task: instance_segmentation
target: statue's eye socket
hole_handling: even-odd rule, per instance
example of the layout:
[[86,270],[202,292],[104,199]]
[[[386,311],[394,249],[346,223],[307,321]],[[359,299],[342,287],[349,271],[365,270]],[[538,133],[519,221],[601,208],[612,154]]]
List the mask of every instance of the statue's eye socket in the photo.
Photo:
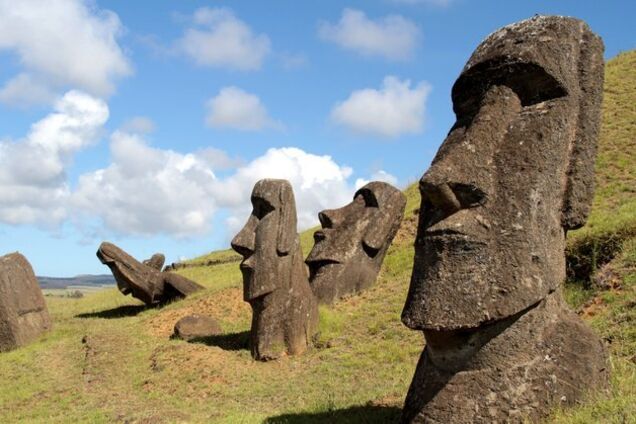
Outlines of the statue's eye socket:
[[264,218],[264,217],[275,209],[268,201],[262,198],[258,197],[252,198],[253,210],[252,214],[260,220]]
[[378,207],[378,203],[376,198],[374,194],[371,190],[365,189],[363,188],[358,191],[355,196],[354,201],[359,202],[363,201],[366,208],[367,207]]
[[474,185],[470,184],[454,183],[448,183],[454,194],[460,203],[462,208],[470,208],[484,205],[487,201],[487,197],[486,193]]

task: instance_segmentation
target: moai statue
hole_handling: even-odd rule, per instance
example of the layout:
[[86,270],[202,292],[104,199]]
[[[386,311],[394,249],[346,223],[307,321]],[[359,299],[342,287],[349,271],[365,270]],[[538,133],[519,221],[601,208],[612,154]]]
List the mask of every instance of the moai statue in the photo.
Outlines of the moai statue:
[[402,192],[389,184],[382,182],[371,182],[361,188],[355,193],[353,201],[340,209],[326,210],[319,213],[319,219],[323,228],[314,234],[315,244],[306,261],[310,271],[310,286],[320,303],[330,303],[346,295],[357,293],[371,286],[375,281],[387,251],[398,229],[404,213],[406,198]]
[[25,345],[34,340],[44,332],[52,328],[52,324],[43,295],[31,266],[27,259],[21,254],[16,252],[0,257],[0,352],[14,349]]
[[295,355],[305,351],[317,332],[318,322],[317,303],[310,287],[297,232],[297,221],[294,195],[290,184],[287,180],[263,179],[256,183],[252,192],[251,199],[253,210],[245,226],[232,240],[232,248],[244,257],[240,265],[243,277],[244,300],[250,303],[253,311],[250,340],[252,356],[258,360],[276,359],[284,354]]
[[120,248],[109,242],[103,242],[96,253],[101,262],[109,267],[117,283],[118,289],[125,295],[130,294],[148,305],[161,304],[176,299],[183,298],[204,288],[198,284],[178,274],[166,271],[161,272],[165,256],[161,254],[155,254],[149,259],[141,263]]
[[422,197],[412,278],[401,320],[407,327],[424,332],[426,343],[407,396],[402,417],[404,423],[469,423],[520,422],[542,418],[555,406],[575,403],[586,391],[605,388],[608,378],[607,353],[600,339],[563,303],[559,286],[565,278],[565,232],[585,224],[593,196],[594,164],[599,127],[604,65],[602,41],[579,19],[551,16],[538,16],[497,30],[478,46],[453,87],[452,97],[457,120],[419,184]]

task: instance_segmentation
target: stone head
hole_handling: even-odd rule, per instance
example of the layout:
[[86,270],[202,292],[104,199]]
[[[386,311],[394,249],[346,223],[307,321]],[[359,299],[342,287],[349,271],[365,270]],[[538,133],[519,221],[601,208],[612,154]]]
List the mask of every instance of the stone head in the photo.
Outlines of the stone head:
[[133,257],[120,248],[113,244],[108,242],[103,242],[99,247],[96,255],[103,264],[109,267],[115,278],[119,291],[125,295],[130,294],[134,297],[143,301],[149,304],[154,302],[156,293],[162,290],[162,284],[159,272],[155,269],[141,263]]
[[314,233],[315,244],[306,261],[310,271],[310,281],[314,292],[320,301],[328,303],[345,294],[358,291],[369,286],[374,282],[387,250],[398,228],[403,215],[406,201],[403,193],[389,184],[382,182],[370,182],[356,192],[352,202],[338,209],[324,210],[318,214],[322,229]]
[[278,289],[288,288],[291,283],[292,257],[295,249],[299,249],[297,230],[297,221],[294,195],[290,184],[287,180],[273,179],[263,179],[256,183],[251,194],[252,212],[245,225],[231,242],[232,248],[244,257],[240,267],[243,275],[244,285],[244,299],[249,302],[268,294]]
[[482,324],[511,316],[535,304],[557,288],[565,276],[564,247],[566,231],[584,225],[593,195],[593,170],[602,94],[603,68],[603,43],[583,22],[572,18],[539,16],[526,21],[505,27],[492,34],[476,49],[453,87],[452,98],[456,121],[420,182],[421,203],[412,280],[402,319],[408,327],[424,330],[474,328]]

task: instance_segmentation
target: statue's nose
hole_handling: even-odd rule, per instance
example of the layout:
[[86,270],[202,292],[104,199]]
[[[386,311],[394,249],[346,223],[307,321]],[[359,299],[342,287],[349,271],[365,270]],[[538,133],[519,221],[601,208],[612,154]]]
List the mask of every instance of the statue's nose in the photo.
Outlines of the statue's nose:
[[247,223],[231,241],[231,246],[234,250],[245,258],[249,257],[254,253],[255,247],[255,226],[254,217],[250,216]]
[[432,206],[441,210],[447,216],[448,216],[460,210],[462,206],[459,200],[449,184],[445,182],[441,183],[434,183],[423,179],[420,183],[420,190],[422,197],[430,202]]
[[331,209],[327,210],[320,211],[318,215],[322,228],[333,228],[338,226],[342,220],[342,212],[338,209]]

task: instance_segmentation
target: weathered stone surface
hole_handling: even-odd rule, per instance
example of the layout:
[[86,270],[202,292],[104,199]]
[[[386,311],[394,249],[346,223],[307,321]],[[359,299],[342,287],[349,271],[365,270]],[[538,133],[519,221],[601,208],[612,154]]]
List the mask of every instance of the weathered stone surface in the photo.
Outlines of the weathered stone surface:
[[297,222],[295,201],[291,185],[286,180],[264,179],[255,184],[251,197],[253,210],[245,226],[232,240],[232,248],[244,257],[240,267],[243,276],[244,298],[251,305],[253,312],[250,340],[252,356],[259,360],[268,360],[277,358],[285,354],[299,354],[305,351],[316,333],[318,325],[318,313],[316,300],[310,288],[297,232]]
[[164,261],[163,255],[155,254],[152,258],[141,263],[121,249],[110,242],[103,242],[96,253],[101,262],[109,267],[115,278],[119,290],[125,295],[129,294],[149,305],[164,303],[171,300],[185,297],[203,288],[198,284],[186,278],[174,273],[160,271]]
[[0,257],[0,352],[14,349],[25,345],[37,338],[40,334],[52,328],[52,324],[43,295],[31,266],[27,259],[21,254],[16,252]]
[[575,403],[588,388],[601,388],[607,383],[607,355],[600,341],[561,301],[558,288],[565,277],[565,231],[584,224],[593,195],[593,170],[599,126],[603,76],[603,42],[580,20],[565,17],[539,16],[502,28],[488,37],[473,53],[451,92],[457,120],[419,184],[422,197],[411,284],[401,319],[407,326],[424,332],[427,344],[410,387],[403,414],[403,422],[442,422],[465,423],[519,422],[544,416],[558,403]]
[[406,198],[402,192],[389,184],[382,182],[370,182],[357,191],[352,202],[339,209],[325,210],[319,213],[322,230],[317,231],[314,235],[315,244],[306,261],[310,271],[310,283],[313,291],[320,303],[330,303],[344,296],[362,291],[374,283],[387,251],[398,229],[404,213]]
[[192,314],[194,315],[189,315],[182,318],[175,324],[174,331],[175,336],[187,341],[209,337],[216,335],[221,334],[222,330],[218,323],[214,318],[204,315]]
[[143,263],[143,264],[155,269],[161,271],[165,262],[165,257],[163,254],[159,253],[155,253],[152,257],[141,262]]

